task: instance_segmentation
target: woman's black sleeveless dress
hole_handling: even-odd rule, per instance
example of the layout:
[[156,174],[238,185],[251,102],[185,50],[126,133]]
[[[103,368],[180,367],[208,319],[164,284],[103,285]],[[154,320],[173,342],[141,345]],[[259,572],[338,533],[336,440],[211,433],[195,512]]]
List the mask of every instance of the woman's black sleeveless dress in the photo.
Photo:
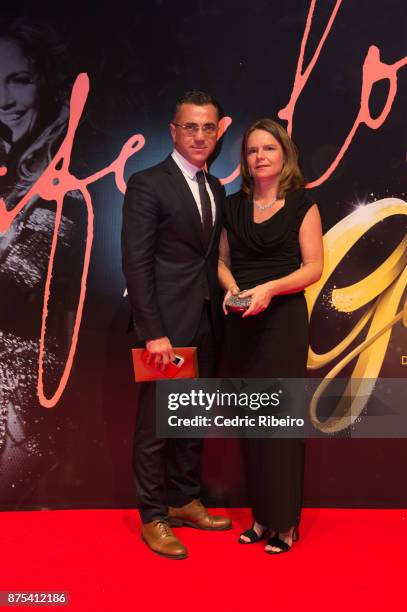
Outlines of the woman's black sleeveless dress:
[[[223,376],[241,378],[264,378],[287,377],[300,378],[305,376],[308,347],[308,314],[303,292],[277,296],[272,299],[268,308],[262,313],[242,319],[240,315],[231,313],[225,318],[225,338],[221,372]],[[226,198],[225,207],[225,222],[231,257],[231,270],[240,290],[252,288],[262,283],[288,275],[301,266],[301,256],[299,242],[299,229],[306,213],[314,202],[310,194],[304,190],[299,190],[286,195],[284,206],[268,220],[258,224],[253,221],[253,204],[242,191]],[[263,525],[283,533],[299,523],[302,497],[304,442],[299,439],[254,438],[242,440],[250,498],[254,519]]]

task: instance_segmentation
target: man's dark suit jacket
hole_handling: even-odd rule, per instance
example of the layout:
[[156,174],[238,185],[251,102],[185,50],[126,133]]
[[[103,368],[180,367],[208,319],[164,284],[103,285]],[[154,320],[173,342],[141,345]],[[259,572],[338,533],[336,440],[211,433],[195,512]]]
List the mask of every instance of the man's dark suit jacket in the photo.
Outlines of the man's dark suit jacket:
[[170,156],[160,164],[132,175],[129,180],[124,202],[122,238],[123,265],[132,311],[132,319],[136,342],[140,343],[167,335],[173,346],[185,346],[190,345],[198,328],[205,298],[209,296],[215,337],[221,337],[222,317],[220,289],[217,276],[218,250],[224,194],[224,189],[215,177],[208,175],[207,179],[215,199],[216,215],[213,232],[209,246],[205,247],[200,214],[190,188],[178,166]]

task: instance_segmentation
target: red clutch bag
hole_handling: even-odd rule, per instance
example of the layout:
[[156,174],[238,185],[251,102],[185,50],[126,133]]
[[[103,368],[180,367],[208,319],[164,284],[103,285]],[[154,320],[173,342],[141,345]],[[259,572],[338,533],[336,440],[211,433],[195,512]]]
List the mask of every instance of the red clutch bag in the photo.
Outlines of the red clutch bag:
[[134,370],[134,374],[136,382],[152,381],[169,379],[198,378],[199,376],[197,358],[197,347],[174,347],[174,352],[176,355],[176,360],[168,365],[164,371],[157,369],[154,363],[148,364],[147,361],[148,353],[146,349],[132,349],[132,353]]

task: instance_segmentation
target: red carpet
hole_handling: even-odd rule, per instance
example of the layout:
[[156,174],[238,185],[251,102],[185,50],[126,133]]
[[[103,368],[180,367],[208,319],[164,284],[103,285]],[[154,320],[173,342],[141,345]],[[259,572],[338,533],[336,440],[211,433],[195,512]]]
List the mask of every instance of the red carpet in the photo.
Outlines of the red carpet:
[[[356,610],[382,611],[406,609],[405,546],[407,542],[407,510],[391,510],[304,509],[299,540],[288,555],[271,556],[264,553],[261,544],[245,546],[236,543],[239,532],[250,524],[249,512],[243,508],[224,511],[234,520],[234,530],[221,533],[209,533],[186,528],[175,530],[189,549],[190,557],[182,561],[169,561],[151,553],[139,539],[136,512],[132,510],[51,511],[2,513],[2,559],[0,579],[0,590],[33,591],[70,591],[70,604],[65,607],[47,606],[44,610],[116,611],[161,610],[165,612],[184,611],[274,610],[342,610],[349,612]],[[38,610],[38,607],[26,606],[20,610]]]

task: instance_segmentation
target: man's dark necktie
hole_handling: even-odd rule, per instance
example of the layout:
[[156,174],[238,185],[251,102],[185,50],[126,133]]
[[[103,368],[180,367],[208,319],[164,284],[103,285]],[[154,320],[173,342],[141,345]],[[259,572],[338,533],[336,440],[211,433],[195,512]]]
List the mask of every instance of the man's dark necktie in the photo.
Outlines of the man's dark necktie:
[[202,211],[202,221],[204,240],[205,245],[208,246],[211,238],[213,227],[213,222],[211,201],[208,193],[206,188],[205,179],[205,173],[201,170],[196,173],[196,178],[198,182],[200,199]]

